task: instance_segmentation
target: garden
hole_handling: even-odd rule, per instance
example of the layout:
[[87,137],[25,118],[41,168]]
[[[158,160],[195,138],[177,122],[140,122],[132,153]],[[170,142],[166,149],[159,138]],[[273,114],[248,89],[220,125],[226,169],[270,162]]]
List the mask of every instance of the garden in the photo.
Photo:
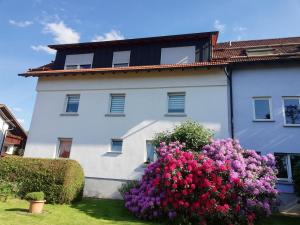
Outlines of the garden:
[[[75,160],[64,160],[36,159],[14,157],[5,157],[0,159],[0,218],[1,224],[163,224],[180,224],[184,225],[201,224],[300,224],[300,218],[281,215],[277,213],[278,200],[275,186],[277,170],[274,155],[261,155],[253,150],[243,149],[237,140],[230,139],[218,140],[213,140],[213,133],[195,122],[188,121],[178,126],[173,130],[157,134],[153,142],[156,147],[156,160],[148,165],[141,180],[125,183],[119,190],[125,200],[82,199],[84,176],[82,168]],[[300,181],[295,181],[296,189]]]

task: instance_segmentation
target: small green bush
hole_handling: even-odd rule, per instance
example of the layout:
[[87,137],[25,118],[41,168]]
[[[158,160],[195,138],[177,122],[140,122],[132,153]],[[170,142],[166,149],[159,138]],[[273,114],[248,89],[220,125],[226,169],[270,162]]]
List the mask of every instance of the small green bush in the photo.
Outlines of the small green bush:
[[43,192],[32,192],[27,194],[26,194],[24,198],[25,199],[29,201],[41,201],[45,199],[45,196]]
[[45,193],[46,201],[49,203],[57,203],[61,204],[66,203],[70,203],[75,200],[81,199],[84,185],[84,177],[83,170],[79,163],[73,160],[63,159],[39,159],[33,158],[11,157],[5,157],[0,159],[0,180],[17,184],[19,189],[16,193],[19,197],[24,198],[27,193],[41,191]]
[[119,191],[122,197],[124,198],[125,194],[128,192],[133,188],[138,186],[139,185],[139,181],[135,180],[130,180],[132,181],[128,181],[124,183],[123,183],[119,189]]
[[293,175],[294,183],[295,192],[299,198],[300,196],[300,162],[298,162],[295,167],[293,171]]
[[181,143],[185,143],[185,147],[183,150],[201,151],[202,147],[209,143],[210,140],[213,136],[213,132],[210,130],[205,128],[200,124],[196,122],[191,121],[187,121],[175,127],[174,131],[169,131],[163,132],[156,134],[155,139],[154,137],[153,143],[155,147],[159,147],[159,146],[161,142],[166,142],[164,143],[169,144],[171,142],[178,141]]

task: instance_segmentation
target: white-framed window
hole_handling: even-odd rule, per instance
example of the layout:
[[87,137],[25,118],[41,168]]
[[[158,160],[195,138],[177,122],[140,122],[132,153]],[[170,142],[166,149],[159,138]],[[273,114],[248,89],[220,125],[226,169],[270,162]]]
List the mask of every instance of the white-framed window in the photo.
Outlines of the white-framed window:
[[146,143],[146,148],[147,152],[146,157],[146,163],[150,163],[155,161],[157,158],[156,152],[155,150],[155,146],[154,146],[152,141],[151,140],[147,140]]
[[299,162],[300,162],[300,154],[290,153],[274,153],[274,154],[276,161],[276,166],[278,170],[277,178],[280,180],[285,181],[292,182],[293,178],[293,173],[295,169],[296,164]]
[[72,145],[72,138],[59,138],[58,141],[58,146],[57,157],[62,158],[69,158],[70,156],[71,149]]
[[182,64],[195,63],[196,47],[194,46],[184,46],[182,47],[174,47],[162,48],[161,51],[161,64]]
[[185,113],[185,92],[177,92],[175,93],[168,93],[168,113]]
[[120,153],[122,153],[123,140],[119,139],[112,139],[111,142],[111,152]]
[[117,51],[113,53],[113,58],[112,67],[128,67],[130,64],[130,53],[132,52],[128,51]]
[[285,125],[292,126],[300,126],[300,97],[283,97],[283,105],[284,121]]
[[86,54],[78,54],[66,55],[65,64],[65,68],[66,70],[71,69],[85,69],[92,68],[93,60],[94,53],[88,53]]
[[78,111],[79,106],[80,96],[79,94],[67,94],[66,97],[65,109],[65,113],[77,113]]
[[271,97],[253,97],[253,117],[254,121],[270,121],[273,119],[272,112],[272,102]]
[[111,94],[110,97],[110,108],[109,113],[112,114],[124,114],[125,102],[125,94]]

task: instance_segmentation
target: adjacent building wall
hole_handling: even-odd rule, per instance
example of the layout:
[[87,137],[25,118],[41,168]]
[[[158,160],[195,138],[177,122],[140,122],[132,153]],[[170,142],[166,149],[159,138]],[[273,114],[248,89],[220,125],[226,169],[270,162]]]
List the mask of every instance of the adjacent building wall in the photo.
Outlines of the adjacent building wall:
[[[187,70],[179,72],[159,72],[86,76],[52,77],[39,79],[37,87],[37,98],[25,152],[26,157],[39,157],[52,158],[56,157],[58,138],[74,138],[70,157],[80,162],[83,167],[87,181],[85,193],[89,196],[108,197],[117,197],[117,187],[122,181],[139,178],[143,172],[146,155],[146,140],[151,140],[155,133],[173,128],[176,124],[188,119],[196,120],[205,126],[214,130],[217,138],[229,137],[228,120],[227,85],[226,77],[222,69],[217,69]],[[167,117],[167,92],[186,92],[186,117]],[[122,93],[126,94],[125,107],[125,117],[108,117],[109,103],[111,93]],[[66,94],[80,94],[80,100],[78,116],[62,116]],[[123,138],[122,154],[110,153],[111,138]],[[107,186],[102,187],[106,182]]]

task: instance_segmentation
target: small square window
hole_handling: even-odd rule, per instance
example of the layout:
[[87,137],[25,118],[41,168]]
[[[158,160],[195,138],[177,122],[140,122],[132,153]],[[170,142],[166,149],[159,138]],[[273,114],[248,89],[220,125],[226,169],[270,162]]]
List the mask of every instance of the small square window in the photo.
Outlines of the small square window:
[[115,114],[122,114],[124,113],[125,103],[125,94],[111,94],[110,112],[110,113]]
[[257,97],[258,98],[253,98],[254,110],[254,120],[259,121],[263,121],[272,120],[271,105],[271,98],[267,98]]
[[122,152],[122,148],[123,142],[122,140],[112,139],[111,146],[111,152],[121,153]]
[[184,113],[185,111],[185,93],[168,93],[168,113]]
[[287,125],[300,125],[300,98],[298,97],[286,97],[283,99],[284,103],[284,107],[285,123]]
[[68,113],[77,113],[78,111],[80,96],[81,95],[67,95],[66,105],[66,109],[65,112]]
[[61,138],[60,137],[59,142],[58,157],[61,158],[69,158],[70,156],[71,149],[72,143],[72,139],[70,138]]

